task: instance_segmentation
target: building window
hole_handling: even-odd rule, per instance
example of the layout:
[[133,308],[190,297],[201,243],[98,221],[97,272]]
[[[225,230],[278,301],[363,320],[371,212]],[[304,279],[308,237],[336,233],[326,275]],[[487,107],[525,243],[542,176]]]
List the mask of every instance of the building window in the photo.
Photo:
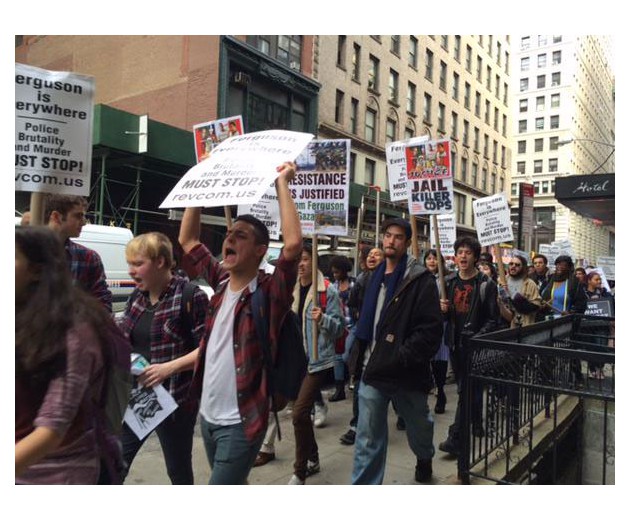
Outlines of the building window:
[[400,56],[400,35],[391,35],[390,51],[393,53],[398,56]]
[[549,192],[549,181],[542,181],[542,193],[545,194]]
[[520,120],[518,125],[519,133],[523,133],[527,132],[527,120]]
[[475,95],[475,114],[477,117],[481,117],[480,116],[481,96],[479,92],[476,92]]
[[504,115],[502,117],[502,136],[506,137],[507,131],[507,117],[508,116]]
[[562,36],[560,35],[554,35],[552,38],[553,43],[560,43],[562,40]]
[[471,184],[473,187],[477,187],[478,181],[478,164],[475,162],[472,163],[471,174]]
[[530,48],[530,44],[531,44],[529,35],[521,38],[521,50],[526,50]]
[[511,196],[514,197],[517,195],[518,187],[518,183],[512,183],[511,186]]
[[487,191],[488,171],[486,167],[483,167],[482,171],[481,184],[482,182],[481,188],[483,192]]
[[471,72],[472,66],[472,49],[468,44],[466,47],[466,60],[465,64],[467,72]]
[[530,67],[530,58],[528,57],[524,57],[522,58],[521,59],[520,70],[524,72],[524,71],[528,71]]
[[540,193],[540,182],[536,181],[533,183],[534,187],[534,192],[536,193]]
[[561,51],[554,51],[552,54],[552,65],[557,65],[561,64]]
[[551,108],[558,108],[560,105],[560,95],[559,93],[557,94],[552,94],[551,97]]
[[464,107],[469,110],[470,110],[470,105],[471,85],[467,82],[465,82],[464,106]]
[[492,79],[492,75],[491,68],[492,67],[488,66],[486,68],[486,87],[488,91],[491,91]]
[[497,176],[496,172],[493,172],[491,176],[490,193],[494,194],[495,192],[496,194],[496,186]]
[[536,110],[539,111],[543,111],[545,108],[545,97],[543,96],[540,96],[536,97]]
[[500,42],[497,42],[497,49],[496,60],[497,66],[501,67],[501,62],[502,46]]
[[551,86],[559,86],[561,82],[561,73],[559,72],[553,72],[551,76]]
[[493,162],[496,164],[498,161],[498,142],[495,140],[493,140]]
[[491,101],[487,100],[485,102],[485,114],[484,119],[486,124],[489,125],[490,121],[490,110],[491,112],[490,102]]
[[442,103],[438,103],[438,130],[443,133],[445,133],[445,107]]
[[538,46],[543,46],[547,44],[547,36],[545,35],[539,35],[538,38]]
[[411,139],[413,136],[414,138],[414,132],[412,129],[407,127],[404,132],[404,139]]
[[525,140],[519,140],[517,144],[517,151],[519,154],[523,154],[526,153],[526,145],[527,141]]
[[476,78],[479,83],[483,82],[482,81],[482,64],[483,62],[481,56],[477,56],[477,67]]
[[479,128],[475,127],[474,130],[474,149],[477,153],[479,151],[480,137],[480,132]]
[[367,185],[375,185],[376,161],[369,159],[365,159],[365,180]]
[[358,126],[358,109],[359,101],[353,97],[351,100],[351,116],[350,120],[351,126],[351,131],[353,134],[357,134]]
[[398,94],[399,76],[397,72],[390,68],[389,83],[389,101],[394,103],[398,103]]
[[277,36],[265,35],[263,36],[247,36],[246,42],[255,47],[265,54],[285,64],[293,69],[301,71],[302,36],[295,36],[279,35]]
[[508,52],[506,50],[505,55],[505,73],[508,74],[509,74],[509,70],[510,56]]
[[465,146],[469,146],[469,122],[465,120],[464,119],[463,126],[463,143]]
[[546,76],[544,75],[540,75],[538,76],[537,77],[537,88],[544,88],[546,84]]
[[458,62],[460,61],[461,45],[461,36],[457,35],[455,35],[454,44],[454,59]]
[[558,143],[559,139],[556,135],[556,137],[550,137],[549,140],[549,149],[550,151],[554,151],[558,149]]
[[484,138],[483,153],[484,157],[487,158],[489,157],[489,138],[487,134],[484,134]]
[[542,68],[546,67],[547,57],[547,55],[545,54],[539,54],[537,57],[537,64],[538,68]]
[[406,109],[408,113],[412,114],[416,114],[416,85],[411,82],[408,82],[407,97],[407,104]]
[[428,49],[426,49],[425,58],[425,79],[428,79],[429,81],[433,81],[433,52]]
[[457,75],[454,71],[453,76],[452,99],[453,98],[454,100],[458,100],[459,96],[459,83],[460,77],[458,73]]
[[495,75],[495,97],[498,99],[500,99],[500,77],[497,75]]
[[558,159],[556,158],[550,158],[549,161],[548,165],[549,171],[550,173],[554,173],[558,171]]
[[440,61],[440,69],[439,82],[439,86],[441,90],[446,91],[447,87],[447,64],[442,61]]
[[518,161],[520,162],[517,162],[517,173],[521,174],[525,174],[526,168],[526,162],[522,161]]
[[424,97],[423,117],[423,121],[430,123],[431,121],[431,110],[432,96],[425,92]]
[[534,163],[534,173],[542,173],[543,169],[543,161],[541,160],[535,160]]
[[376,140],[376,111],[369,108],[366,109],[365,128],[365,139],[370,142],[374,143]]
[[458,224],[465,224],[466,206],[466,196],[459,193],[455,193],[456,218]]
[[504,191],[505,179],[502,175],[499,180],[500,184],[499,185],[499,191],[502,192]]
[[343,113],[344,97],[344,93],[340,90],[336,90],[335,113],[335,122],[342,124],[343,122]]
[[528,99],[526,98],[519,100],[519,112],[524,113],[528,111]]
[[520,81],[520,92],[524,92],[528,90],[529,80],[528,78],[521,78]]
[[506,148],[505,146],[501,146],[501,165],[504,169],[506,166]]
[[503,103],[506,107],[507,106],[508,94],[508,84],[506,83],[504,83],[504,88],[503,92],[504,92],[503,99]]
[[451,150],[450,159],[450,163],[452,171],[451,173],[453,178],[456,178],[457,174],[457,156],[456,152],[452,149]]
[[368,81],[368,88],[374,91],[378,91],[379,77],[379,59],[370,54],[369,60]]
[[540,117],[542,118],[536,118],[535,121],[535,128],[538,132],[539,131],[544,129],[544,118]]
[[390,143],[391,142],[396,141],[396,123],[393,119],[388,118],[386,122],[386,143]]
[[467,166],[468,162],[468,158],[462,157],[461,164],[461,178],[462,182],[467,182],[467,174],[468,170]]
[[539,139],[535,139],[534,144],[535,142],[535,152],[542,152],[543,150],[544,140],[541,138],[537,138]]
[[352,80],[359,82],[360,80],[360,61],[361,49],[360,45],[354,43],[353,47],[352,66]]
[[355,182],[356,176],[356,153],[352,152],[350,154],[350,182]]
[[550,117],[550,129],[558,129],[559,127],[559,116],[557,115]]
[[417,69],[418,51],[418,40],[414,36],[410,36],[408,63],[411,66],[415,69]]
[[488,37],[488,46],[487,44],[488,53],[491,57],[492,56],[493,38],[492,34],[491,36],[490,34]]
[[448,35],[441,35],[441,47],[446,50],[448,51]]
[[494,117],[493,128],[496,130],[494,131],[498,131],[499,121],[499,112],[498,108],[495,107],[494,110]]
[[343,35],[338,35],[337,58],[337,66],[341,68],[345,68],[346,43],[347,36]]
[[451,116],[451,137],[457,139],[458,137],[458,114],[452,111]]

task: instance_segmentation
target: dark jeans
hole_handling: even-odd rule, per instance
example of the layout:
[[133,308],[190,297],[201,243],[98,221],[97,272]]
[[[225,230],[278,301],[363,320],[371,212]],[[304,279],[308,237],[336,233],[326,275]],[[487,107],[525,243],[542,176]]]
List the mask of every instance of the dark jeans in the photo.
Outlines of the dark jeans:
[[353,392],[353,400],[352,407],[353,415],[350,421],[350,427],[355,429],[358,423],[359,407],[359,397],[360,379],[356,379],[355,386]]
[[333,369],[328,369],[315,373],[306,375],[300,388],[298,396],[294,403],[292,414],[295,438],[296,449],[294,466],[294,472],[296,476],[302,480],[306,479],[307,460],[318,461],[318,446],[316,442],[313,426],[311,419],[311,410],[315,402],[318,393],[325,382],[329,371]]
[[[197,414],[180,406],[155,429],[163,452],[168,474],[172,484],[194,484],[192,464],[192,455],[193,435]],[[148,437],[148,435],[142,440],[138,439],[131,429],[124,422],[121,440],[123,447],[123,457],[127,467],[124,473],[123,480],[126,476],[136,455]]]
[[[449,426],[448,433],[449,438],[456,444],[460,444],[460,432],[462,431],[463,413],[463,397],[462,393],[463,373],[464,368],[463,363],[463,355],[461,349],[457,348],[451,351],[451,361],[457,385],[458,398],[454,422]],[[473,383],[472,394],[472,401],[471,420],[474,426],[481,426],[482,422],[482,414],[483,388]]]

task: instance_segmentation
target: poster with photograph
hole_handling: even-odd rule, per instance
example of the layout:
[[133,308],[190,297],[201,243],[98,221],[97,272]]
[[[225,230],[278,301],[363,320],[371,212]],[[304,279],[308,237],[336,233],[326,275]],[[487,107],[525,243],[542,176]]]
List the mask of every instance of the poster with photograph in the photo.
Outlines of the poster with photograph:
[[196,160],[199,162],[209,157],[212,150],[222,142],[231,137],[244,134],[242,115],[230,117],[207,122],[196,125],[193,128]]
[[407,179],[406,149],[407,146],[424,143],[429,140],[429,136],[419,136],[408,140],[392,142],[386,145],[386,153],[387,173],[389,185],[390,201],[402,201],[407,200],[408,196]]
[[162,385],[158,385],[151,388],[139,386],[134,387],[131,392],[128,406],[124,416],[124,420],[137,437],[142,440],[149,434],[179,406],[177,404],[169,392]]

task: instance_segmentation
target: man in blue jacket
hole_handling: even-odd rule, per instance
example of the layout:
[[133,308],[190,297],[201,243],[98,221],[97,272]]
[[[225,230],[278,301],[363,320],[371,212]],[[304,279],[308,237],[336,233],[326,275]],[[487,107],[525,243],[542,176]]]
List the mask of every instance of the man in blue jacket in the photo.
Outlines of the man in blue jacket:
[[433,421],[427,402],[428,393],[432,387],[430,361],[439,348],[443,330],[443,320],[441,315],[438,292],[433,276],[413,258],[408,257],[407,250],[411,241],[411,226],[405,219],[393,219],[384,223],[383,245],[385,260],[376,269],[366,290],[356,331],[359,350],[358,363],[363,366],[359,395],[359,411],[352,477],[352,484],[382,484],[384,476],[388,440],[387,417],[389,401],[393,402],[399,416],[405,420],[408,442],[417,459],[415,477],[418,482],[429,482],[432,476],[433,440]]

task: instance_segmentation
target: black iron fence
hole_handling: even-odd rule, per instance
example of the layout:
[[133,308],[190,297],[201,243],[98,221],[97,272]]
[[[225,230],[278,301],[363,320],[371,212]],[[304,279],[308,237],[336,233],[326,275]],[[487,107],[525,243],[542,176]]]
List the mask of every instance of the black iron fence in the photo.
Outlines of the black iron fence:
[[467,484],[472,478],[495,483],[609,483],[614,482],[614,391],[615,387],[614,318],[598,318],[581,315],[571,315],[525,327],[501,331],[473,338],[463,351],[464,377],[462,388],[462,448],[458,460],[459,477]]

